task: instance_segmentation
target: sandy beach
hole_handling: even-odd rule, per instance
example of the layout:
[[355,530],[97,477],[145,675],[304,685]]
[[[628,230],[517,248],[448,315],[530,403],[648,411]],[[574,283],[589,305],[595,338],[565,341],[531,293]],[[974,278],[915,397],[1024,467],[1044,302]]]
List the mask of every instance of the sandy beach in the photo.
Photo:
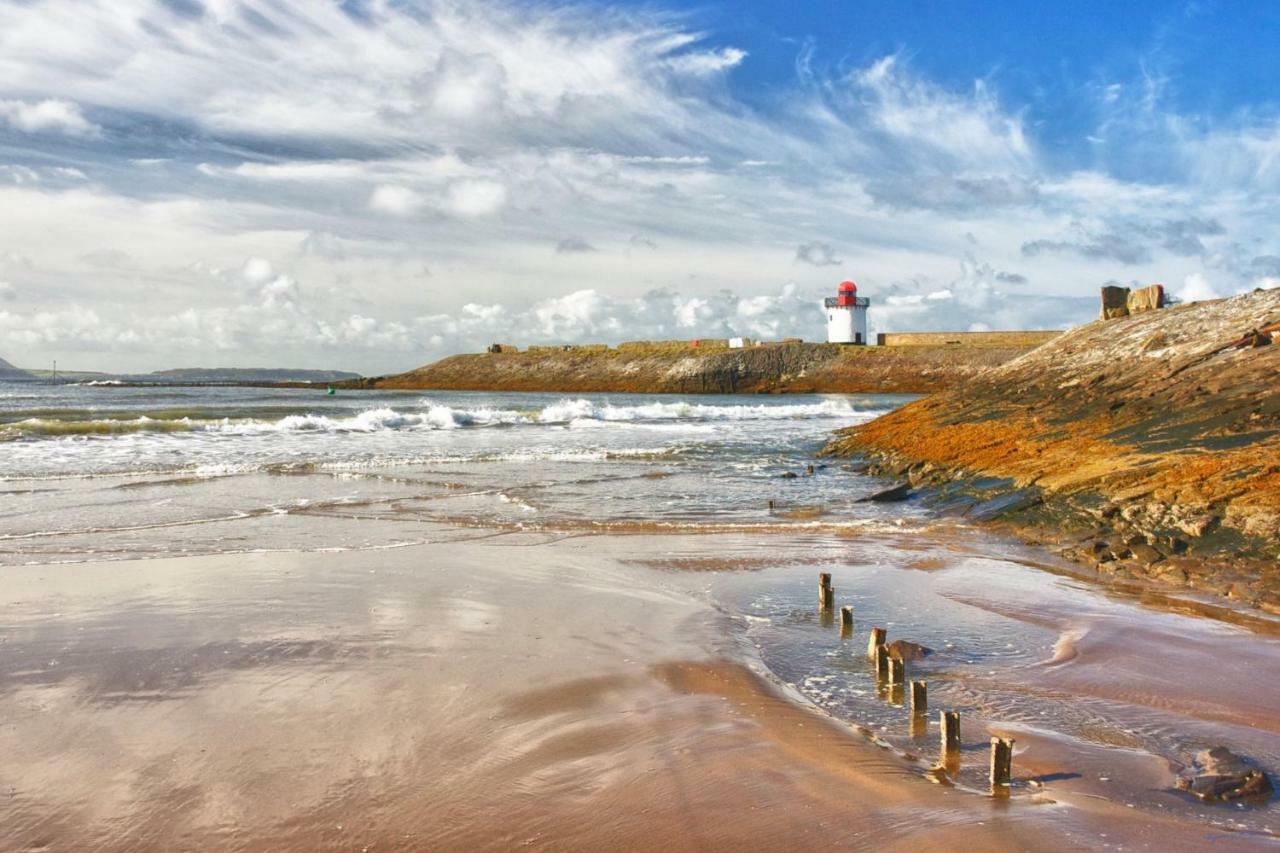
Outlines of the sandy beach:
[[[882,702],[895,722],[891,729],[849,724],[809,701],[764,664],[743,596],[792,587],[806,601],[834,546],[853,564],[882,555],[894,542],[815,544],[790,538],[484,535],[471,540],[360,552],[255,554],[8,568],[1,598],[0,846],[6,849],[463,850],[843,849],[942,850],[970,844],[985,849],[1256,849],[1271,838],[1214,820],[1167,789],[1168,766],[1130,743],[1104,749],[1027,725],[1007,727],[1019,743],[1013,796],[993,799],[979,789],[932,782],[927,767],[937,759],[936,722],[906,750],[891,745],[908,725],[907,712]],[[1257,646],[1245,632],[1185,616],[1157,613],[1122,640],[1100,632],[1053,657],[1054,691],[1069,689],[1056,673],[1079,673],[1076,695],[1084,701],[1107,694],[1118,666],[1173,682],[1201,667],[1208,642]],[[1151,693],[1138,683],[1124,699],[1205,724],[1256,727],[1274,745],[1273,695],[1225,674],[1219,681],[1186,681],[1180,694]],[[926,566],[837,570],[834,582],[848,591],[886,579],[933,601],[919,585],[978,571],[964,541],[927,542]],[[865,668],[865,642],[844,641],[815,615],[803,621],[810,640],[842,659],[827,666]],[[1013,563],[985,571],[1011,589],[1070,583]],[[1181,632],[1185,646],[1162,658],[1159,677],[1140,661],[1161,626]],[[966,715],[964,764],[983,770],[988,725]],[[1096,609],[1135,613],[1139,606],[1076,588]],[[1007,680],[1030,692],[1044,686],[1034,667]],[[779,553],[799,554],[789,567],[755,567]]]

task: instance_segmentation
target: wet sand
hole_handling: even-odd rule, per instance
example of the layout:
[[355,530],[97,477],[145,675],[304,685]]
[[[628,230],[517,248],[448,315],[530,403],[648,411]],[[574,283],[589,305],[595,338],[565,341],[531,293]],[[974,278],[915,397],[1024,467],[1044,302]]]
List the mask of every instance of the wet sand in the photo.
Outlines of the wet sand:
[[[5,569],[0,610],[0,849],[457,850],[705,850],[852,849],[931,850],[1256,849],[1270,839],[1205,824],[1195,811],[1138,807],[1098,792],[1088,762],[1104,760],[1131,784],[1167,785],[1167,768],[1138,750],[1101,750],[1018,723],[1015,773],[1043,780],[1005,800],[928,780],[936,729],[909,755],[876,732],[834,719],[765,667],[740,596],[796,587],[812,600],[813,567],[849,557],[851,543],[740,537],[562,537],[471,532],[477,539],[342,553],[282,552]],[[953,584],[930,594],[953,596],[974,568],[949,557],[944,543],[898,573],[916,583]],[[1032,691],[1044,674],[1113,653],[1104,627],[1093,627],[1061,660],[1010,677]],[[986,723],[976,718],[966,731],[966,763],[982,765]],[[1203,697],[1191,681],[1167,701],[1195,715]],[[1232,718],[1231,725],[1255,725],[1267,716],[1267,694]],[[1037,603],[1031,618],[1067,627],[1086,607],[1056,614]],[[1086,696],[1103,680],[1082,677],[1053,687]],[[840,649],[803,615],[796,628]],[[1238,628],[1222,629],[1235,649],[1251,646]],[[847,569],[836,584],[852,591],[857,576]],[[1250,665],[1275,673],[1265,650]],[[1139,684],[1142,697],[1157,695],[1159,684]],[[1168,654],[1169,673],[1186,648]]]

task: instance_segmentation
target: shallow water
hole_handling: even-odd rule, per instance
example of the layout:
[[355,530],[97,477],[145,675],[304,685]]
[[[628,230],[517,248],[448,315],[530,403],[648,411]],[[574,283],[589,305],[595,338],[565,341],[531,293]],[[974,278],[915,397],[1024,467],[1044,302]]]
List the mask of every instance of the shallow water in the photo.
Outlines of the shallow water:
[[[901,397],[650,397],[630,395],[345,394],[247,389],[10,388],[0,395],[0,691],[9,818],[37,840],[74,815],[65,839],[126,846],[138,838],[99,821],[143,815],[165,827],[148,840],[204,837],[206,829],[284,832],[252,802],[270,790],[291,808],[318,815],[333,794],[324,780],[361,789],[373,779],[411,789],[424,766],[398,763],[393,742],[421,742],[428,768],[454,738],[494,767],[529,764],[521,796],[581,798],[625,776],[623,746],[593,735],[590,760],[572,751],[544,765],[525,755],[539,738],[572,738],[562,711],[530,716],[495,746],[479,694],[513,698],[502,691],[623,670],[634,680],[668,660],[736,659],[758,667],[816,707],[886,746],[891,767],[918,775],[938,758],[937,710],[960,710],[965,747],[959,768],[943,781],[976,798],[985,791],[987,737],[994,733],[1016,738],[1014,803],[1070,802],[1070,835],[1117,818],[1092,814],[1089,803],[1109,803],[1149,821],[1180,820],[1207,839],[1266,844],[1280,826],[1280,805],[1204,806],[1172,790],[1173,773],[1198,749],[1223,743],[1273,771],[1280,767],[1280,638],[1165,608],[1038,568],[1045,556],[906,505],[858,502],[886,484],[813,458],[832,431],[901,404]],[[870,626],[935,650],[907,672],[928,682],[930,715],[917,726],[900,698],[878,686],[865,654]],[[833,573],[838,605],[853,605],[856,630],[847,639],[817,607],[817,572]],[[168,757],[180,756],[179,784],[200,792],[179,807],[158,793]],[[450,808],[474,817],[492,779],[459,788]],[[354,724],[363,750],[353,764],[336,745]],[[917,822],[946,825],[948,811],[902,817],[903,839]],[[227,751],[218,761],[193,751],[192,730]],[[409,809],[395,819],[428,834],[441,830]],[[282,794],[281,773],[313,779],[301,792]],[[406,808],[401,788],[368,796]],[[107,761],[95,748],[112,741],[124,751]],[[644,755],[651,732],[626,748]],[[225,556],[199,560],[153,560],[202,554]],[[255,733],[237,746],[237,725]],[[1140,833],[1119,846],[1144,847]]]

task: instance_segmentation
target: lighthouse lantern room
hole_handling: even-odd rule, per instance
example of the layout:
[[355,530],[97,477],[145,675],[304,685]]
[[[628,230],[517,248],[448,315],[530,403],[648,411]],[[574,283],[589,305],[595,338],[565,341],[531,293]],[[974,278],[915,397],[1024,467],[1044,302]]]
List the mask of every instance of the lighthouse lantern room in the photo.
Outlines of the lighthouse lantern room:
[[824,299],[824,305],[828,320],[828,342],[844,344],[867,344],[867,309],[870,303],[869,299],[858,297],[856,284],[851,281],[844,281],[838,287],[836,297]]

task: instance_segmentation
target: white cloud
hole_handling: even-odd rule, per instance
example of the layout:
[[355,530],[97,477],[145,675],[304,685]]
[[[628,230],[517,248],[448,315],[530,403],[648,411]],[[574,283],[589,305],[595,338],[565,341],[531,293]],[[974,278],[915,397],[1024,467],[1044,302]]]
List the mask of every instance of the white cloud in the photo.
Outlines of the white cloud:
[[17,297],[17,292],[15,287],[11,283],[4,281],[0,281],[0,301],[14,301]]
[[1190,302],[1216,299],[1222,296],[1212,285],[1203,273],[1197,272],[1186,276],[1183,280],[1181,286],[1174,290],[1174,295],[1183,301]]
[[30,134],[52,133],[75,137],[91,137],[100,135],[102,129],[86,119],[77,104],[65,100],[49,98],[34,102],[0,99],[0,121],[19,131]]
[[483,180],[457,182],[449,188],[446,207],[449,211],[461,217],[481,217],[495,214],[504,207],[507,201],[507,190],[501,183]]
[[668,65],[678,72],[697,76],[721,73],[742,63],[748,56],[746,51],[731,46],[718,50],[687,53],[674,56],[668,60]]
[[245,260],[241,268],[241,275],[245,282],[257,286],[263,285],[272,279],[275,274],[273,266],[269,260],[261,257],[251,257]]
[[416,192],[406,187],[393,185],[383,185],[376,188],[370,197],[368,204],[369,208],[376,211],[396,216],[403,216],[411,214],[423,207],[425,200]]

